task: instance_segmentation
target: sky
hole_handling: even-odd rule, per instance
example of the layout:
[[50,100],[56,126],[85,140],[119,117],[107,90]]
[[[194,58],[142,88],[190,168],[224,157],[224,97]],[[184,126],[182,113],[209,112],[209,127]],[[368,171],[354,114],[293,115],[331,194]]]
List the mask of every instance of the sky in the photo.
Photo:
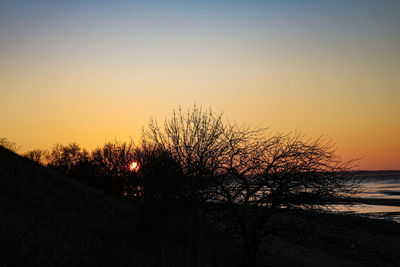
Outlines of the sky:
[[138,139],[141,128],[153,117],[161,122],[180,106],[185,110],[196,104],[205,108],[212,107],[215,112],[223,111],[226,119],[259,127],[267,127],[273,132],[298,130],[311,137],[323,137],[334,142],[338,152],[344,159],[361,158],[358,168],[376,170],[400,168],[400,0],[355,1],[251,1],[130,1],[124,0],[104,1],[84,0],[80,1],[42,0],[31,1],[1,0],[0,5],[0,137],[5,137],[21,146],[23,151],[36,148],[49,148],[55,143],[76,142],[89,149],[103,145],[105,141]]

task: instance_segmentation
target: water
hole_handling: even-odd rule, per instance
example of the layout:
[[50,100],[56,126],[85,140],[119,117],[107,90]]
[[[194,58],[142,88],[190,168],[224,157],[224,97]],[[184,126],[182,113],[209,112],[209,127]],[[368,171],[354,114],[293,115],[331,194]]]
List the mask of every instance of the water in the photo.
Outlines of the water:
[[400,223],[400,171],[378,171],[376,172],[364,172],[357,175],[360,177],[362,191],[359,195],[359,197],[367,200],[365,204],[352,206],[346,205],[336,205],[335,208],[336,211],[360,214],[369,217],[378,218],[388,220],[392,220]]

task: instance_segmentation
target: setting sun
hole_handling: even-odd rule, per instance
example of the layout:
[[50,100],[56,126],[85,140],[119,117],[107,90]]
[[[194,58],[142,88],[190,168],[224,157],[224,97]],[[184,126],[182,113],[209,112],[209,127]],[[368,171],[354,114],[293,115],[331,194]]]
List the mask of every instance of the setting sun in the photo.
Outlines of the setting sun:
[[129,166],[130,171],[137,171],[139,168],[138,163],[134,161],[135,162],[132,162]]

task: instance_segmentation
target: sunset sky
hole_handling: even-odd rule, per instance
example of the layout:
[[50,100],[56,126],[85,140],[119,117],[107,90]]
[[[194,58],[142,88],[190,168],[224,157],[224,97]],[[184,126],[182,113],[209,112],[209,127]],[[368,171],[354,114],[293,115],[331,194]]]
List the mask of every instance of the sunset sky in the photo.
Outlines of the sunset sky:
[[359,169],[400,169],[400,1],[319,1],[93,1],[41,1],[2,0],[0,4],[0,137],[6,137],[24,149],[49,148],[55,143],[77,142],[86,148],[91,149],[113,139],[128,140],[130,136],[137,140],[141,128],[152,117],[162,120],[180,105],[185,109],[197,104],[223,112],[229,121],[245,122],[255,126],[270,127],[271,131],[300,130],[310,136],[322,136],[336,143],[339,153],[346,159],[361,157]]

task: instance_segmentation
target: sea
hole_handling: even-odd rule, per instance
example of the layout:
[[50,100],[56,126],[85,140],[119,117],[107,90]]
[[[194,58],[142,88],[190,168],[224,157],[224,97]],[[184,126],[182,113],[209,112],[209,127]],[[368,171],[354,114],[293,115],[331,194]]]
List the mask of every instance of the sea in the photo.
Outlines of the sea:
[[335,205],[335,211],[338,212],[351,213],[372,218],[375,218],[394,221],[400,223],[400,171],[359,171],[354,174],[360,179],[361,193],[357,196],[366,200],[363,202],[369,204],[351,205],[353,206],[345,205]]

